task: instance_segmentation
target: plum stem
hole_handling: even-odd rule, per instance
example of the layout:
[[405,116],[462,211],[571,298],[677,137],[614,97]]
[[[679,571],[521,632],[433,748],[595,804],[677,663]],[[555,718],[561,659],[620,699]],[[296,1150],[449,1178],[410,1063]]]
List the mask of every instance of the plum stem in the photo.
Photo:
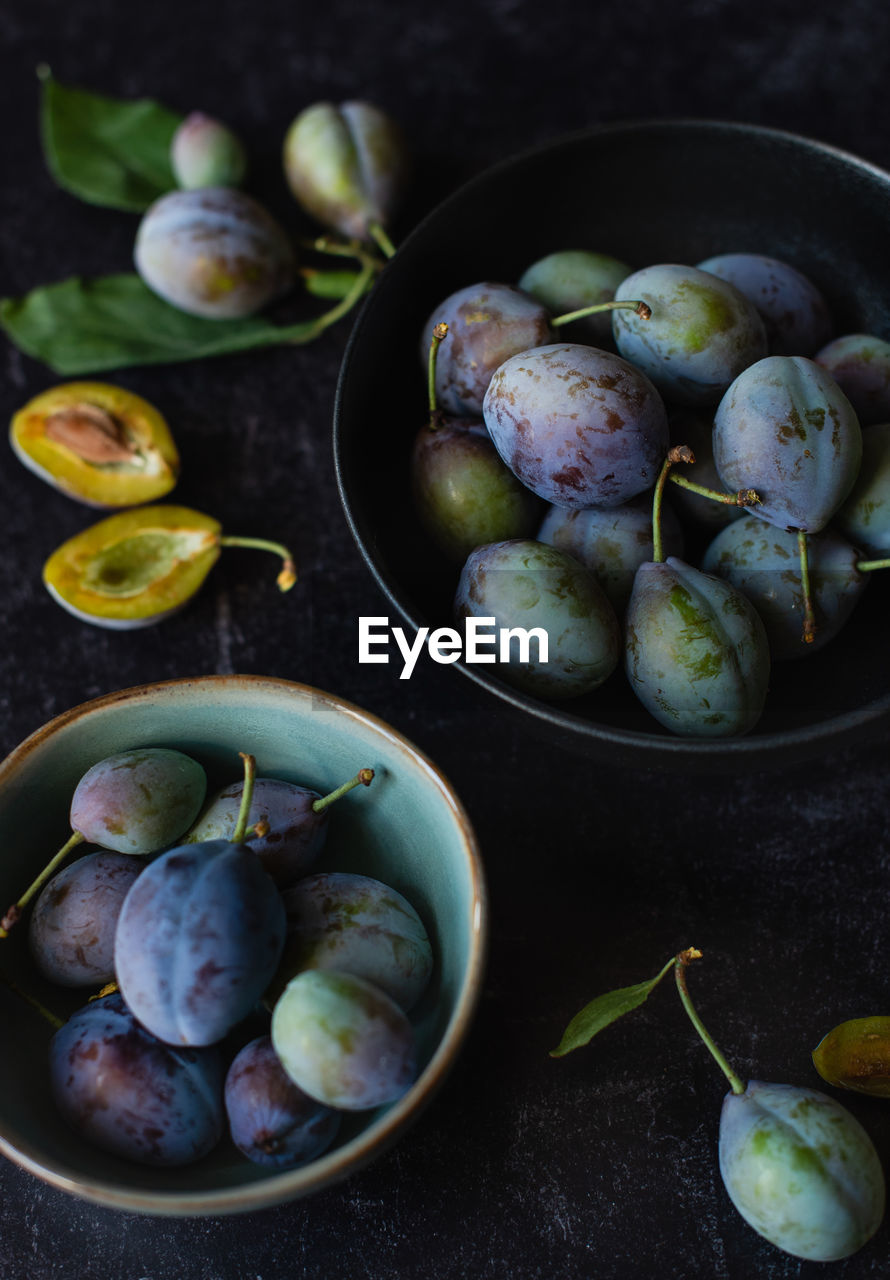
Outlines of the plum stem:
[[813,602],[809,568],[808,543],[806,530],[798,530],[797,535],[800,563],[801,584],[804,606],[804,616],[802,632],[802,639],[804,643],[810,644],[814,641],[817,627]]
[[265,550],[278,555],[283,559],[283,565],[277,579],[277,584],[282,593],[290,590],[297,581],[297,573],[294,559],[291,552],[283,544],[259,538],[226,535],[219,538],[219,546],[224,547],[236,547]]
[[685,972],[689,962],[701,958],[702,954],[697,948],[688,948],[678,954],[675,960],[675,978],[678,991],[685,1010],[702,1040],[720,1067],[729,1082],[734,1094],[744,1094],[746,1087],[738,1075],[734,1072],[706,1029],[693,1005],[688,991]]
[[244,842],[248,828],[248,817],[253,794],[256,774],[256,764],[255,757],[249,753],[238,752],[244,763],[244,780],[240,804],[232,839],[232,843],[239,844]]
[[688,446],[680,445],[669,449],[656,482],[653,495],[652,522],[653,562],[661,564],[664,560],[662,536],[661,517],[664,489],[670,470],[674,463],[681,462],[694,462],[694,454]]
[[886,568],[890,568],[890,558],[857,561],[855,566],[858,571],[863,572],[869,572]]
[[0,970],[0,981],[11,991],[34,1009],[57,1030],[63,1027],[64,1021],[11,979],[7,974]]
[[645,320],[651,319],[651,309],[648,304],[641,300],[627,300],[617,301],[613,300],[607,302],[594,304],[550,319],[551,328],[556,328],[587,316],[604,312],[618,310],[630,310]]
[[675,472],[668,478],[677,486],[718,503],[743,507],[747,507],[760,504],[761,500],[756,491],[752,489],[746,489],[740,490],[735,493],[719,491],[699,484]]
[[433,329],[430,344],[427,375],[428,405],[430,416],[430,426],[435,428],[436,422],[437,407],[436,386],[436,371],[439,346],[448,334],[449,326],[444,322],[438,322]]
[[389,259],[395,257],[396,249],[382,225],[376,221],[368,224],[368,233],[380,249],[386,258]]
[[83,842],[85,838],[80,832],[74,831],[67,841],[49,862],[17,901],[8,908],[0,923],[0,939],[8,937],[9,932],[19,920],[24,908],[73,849]]
[[313,812],[320,813],[344,795],[359,785],[369,786],[374,777],[374,770],[367,768],[363,768],[351,779],[343,784],[327,795],[316,800],[312,805]]

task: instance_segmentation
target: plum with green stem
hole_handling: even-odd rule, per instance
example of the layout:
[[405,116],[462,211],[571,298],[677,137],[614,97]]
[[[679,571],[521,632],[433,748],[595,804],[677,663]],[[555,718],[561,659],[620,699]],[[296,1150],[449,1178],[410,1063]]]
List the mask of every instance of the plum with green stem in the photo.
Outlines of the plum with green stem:
[[[770,670],[769,645],[763,623],[753,606],[734,586],[697,569],[677,558],[663,556],[660,513],[663,492],[672,463],[692,458],[689,451],[677,446],[670,450],[653,493],[653,558],[638,568],[625,620],[625,670],[635,694],[659,723],[680,735],[710,737],[739,735],[751,729],[759,719],[765,703]],[[721,501],[751,500],[752,494],[714,495]]]
[[[267,873],[280,888],[289,885],[308,870],[321,854],[327,837],[330,808],[335,802],[358,786],[370,786],[374,776],[373,769],[363,768],[351,779],[324,796],[315,790],[279,779],[255,778],[248,814],[249,827],[244,842],[256,855]],[[224,838],[235,829],[244,793],[244,783],[239,781],[224,788],[215,795],[185,838],[184,843],[200,843]]]
[[530,536],[539,520],[542,503],[513,474],[502,461],[482,421],[453,417],[438,411],[434,379],[440,345],[449,336],[447,324],[435,325],[431,340],[428,371],[428,420],[416,436],[411,457],[411,484],[414,506],[420,523],[442,553],[459,565],[475,547],[504,539]]
[[644,319],[631,310],[616,310],[612,320],[616,345],[623,356],[643,370],[666,399],[681,405],[699,406],[716,404],[737,375],[768,352],[764,324],[752,303],[734,286],[706,272],[678,264],[660,264],[641,269],[624,280],[616,291],[616,300],[641,299],[648,307],[650,315]]
[[731,1085],[722,1107],[719,1131],[719,1168],[730,1200],[746,1222],[773,1245],[796,1257],[817,1261],[836,1261],[857,1252],[877,1231],[884,1214],[885,1186],[880,1160],[870,1139],[858,1121],[834,1099],[809,1088],[741,1080],[706,1029],[691,1000],[686,979],[687,965],[702,956],[696,948],[688,948],[671,959],[652,980],[602,995],[586,1006],[572,1019],[552,1056],[559,1057],[590,1042],[592,1037],[626,1013],[641,1006],[671,969],[681,1001],[696,1031]]
[[859,473],[862,455],[862,433],[854,409],[835,381],[821,366],[803,357],[771,356],[749,367],[730,385],[716,412],[713,438],[715,463],[722,482],[729,488],[745,485],[755,488],[761,499],[754,514],[771,524],[798,534],[802,594],[805,602],[802,640],[812,644],[816,623],[809,586],[807,535],[822,530],[847,497]]
[[132,886],[123,903],[115,936],[115,968],[121,993],[138,1021],[160,1039],[175,1045],[203,1046],[217,1043],[254,1007],[274,974],[283,948],[286,924],[284,906],[276,886],[254,853],[244,843],[255,772],[254,758],[244,753],[245,781],[237,822],[231,838],[173,847],[150,864]]
[[0,937],[5,937],[20,917],[22,910],[73,850],[86,841],[116,852],[144,856],[163,850],[184,833],[199,811],[206,792],[206,775],[202,766],[186,754],[170,748],[146,747],[119,752],[96,763],[83,775],[74,790],[70,808],[72,835],[0,921]]

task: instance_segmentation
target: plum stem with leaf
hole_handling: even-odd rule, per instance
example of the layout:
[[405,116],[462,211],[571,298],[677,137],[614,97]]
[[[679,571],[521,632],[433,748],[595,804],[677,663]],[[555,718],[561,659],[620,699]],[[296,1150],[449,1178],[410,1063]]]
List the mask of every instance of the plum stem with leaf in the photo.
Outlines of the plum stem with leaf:
[[312,807],[313,812],[317,814],[322,813],[330,805],[355,788],[360,785],[369,786],[375,775],[373,770],[369,768],[363,768],[351,779],[344,783],[328,794],[313,802]]

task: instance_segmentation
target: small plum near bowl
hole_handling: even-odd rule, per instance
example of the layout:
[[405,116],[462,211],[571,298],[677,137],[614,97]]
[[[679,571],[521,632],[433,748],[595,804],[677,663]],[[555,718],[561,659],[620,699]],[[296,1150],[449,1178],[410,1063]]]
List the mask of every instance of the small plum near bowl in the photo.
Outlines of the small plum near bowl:
[[[306,686],[259,676],[207,676],[131,688],[95,699],[58,716],[23,742],[0,765],[1,897],[11,903],[67,836],[71,793],[87,767],[112,753],[141,746],[175,747],[198,759],[207,771],[210,791],[242,776],[239,751],[255,755],[258,774],[306,785],[324,793],[366,766],[376,771],[371,786],[346,796],[332,809],[326,848],[313,869],[361,872],[393,886],[412,903],[426,926],[434,951],[431,983],[410,1016],[416,1032],[420,1070],[416,1082],[398,1102],[363,1113],[344,1114],[336,1144],[308,1165],[279,1173],[244,1158],[227,1137],[203,1160],[176,1168],[156,1169],[102,1152],[68,1128],[51,1100],[48,1055],[52,1026],[5,984],[0,986],[5,1042],[16,1049],[0,1056],[0,1152],[46,1182],[94,1203],[133,1212],[174,1216],[209,1215],[255,1210],[306,1195],[359,1169],[396,1141],[434,1095],[460,1051],[480,993],[487,931],[487,893],[474,832],[458,799],[436,766],[393,728],[350,703]],[[90,993],[55,987],[38,976],[23,936],[14,933],[1,945],[4,975],[62,1018],[84,1005]]]
[[[484,280],[516,283],[530,264],[559,249],[590,249],[639,267],[656,263],[697,263],[718,253],[747,252],[785,259],[809,277],[827,298],[837,333],[867,332],[890,339],[890,175],[859,158],[803,137],[753,126],[705,120],[623,122],[565,138],[497,165],[447,198],[406,238],[369,297],[353,329],[342,367],[334,417],[334,449],[341,497],[357,546],[395,614],[413,627],[452,625],[451,608],[459,570],[439,557],[412,512],[408,475],[411,444],[426,416],[425,380],[418,354],[423,326],[434,307],[459,288]],[[890,720],[890,667],[885,654],[890,616],[890,574],[876,574],[846,627],[824,649],[800,660],[774,664],[765,712],[752,732],[737,738],[684,738],[659,727],[635,698],[620,668],[596,691],[572,702],[548,703],[516,691],[492,674],[492,667],[456,662],[453,679],[467,679],[519,716],[531,732],[617,766],[731,773],[782,765],[814,756],[882,730]]]

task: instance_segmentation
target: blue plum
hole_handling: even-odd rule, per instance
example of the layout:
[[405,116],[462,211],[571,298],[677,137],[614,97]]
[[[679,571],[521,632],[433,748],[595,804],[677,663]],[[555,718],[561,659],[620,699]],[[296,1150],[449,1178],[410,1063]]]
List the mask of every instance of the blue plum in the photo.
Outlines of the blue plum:
[[751,301],[764,321],[770,354],[811,356],[829,340],[832,328],[828,306],[822,294],[808,278],[789,264],[771,257],[749,253],[728,253],[709,258],[697,264],[699,269],[717,276],[733,285]]
[[[311,867],[323,850],[328,828],[328,809],[316,813],[312,807],[321,797],[319,792],[279,779],[256,778],[247,820],[250,826],[265,822],[269,828],[267,834],[246,836],[244,844],[255,853],[268,875],[280,886],[290,884]],[[199,843],[230,838],[234,832],[245,785],[239,780],[216,793],[186,837],[187,843]]]
[[427,932],[415,909],[398,891],[368,876],[344,873],[322,873],[305,877],[282,894],[287,916],[287,939],[273,990],[279,993],[295,975],[307,969],[333,969],[365,978],[390,996],[405,1012],[414,1006],[428,985],[434,958]]
[[162,1166],[177,1166],[200,1159],[216,1145],[223,1131],[222,1065],[217,1049],[183,1049],[164,1044],[139,1025],[118,994],[91,1003],[79,1011],[54,1035],[50,1049],[50,1072],[53,1097],[63,1116],[82,1136],[103,1149],[141,1163]]
[[575,697],[596,689],[614,670],[621,652],[619,626],[614,609],[594,577],[577,560],[557,549],[532,540],[511,540],[478,548],[469,556],[461,574],[455,600],[455,613],[458,621],[473,618],[494,618],[495,636],[507,629],[543,630],[547,641],[547,661],[542,661],[542,646],[537,636],[524,645],[519,636],[512,636],[503,659],[497,644],[489,651],[498,675],[528,693],[547,698]]
[[867,334],[851,334],[838,337],[818,351],[814,359],[831,374],[853,406],[862,426],[890,421],[890,342],[876,336]]
[[626,618],[626,670],[633,690],[653,716],[664,726],[681,735],[707,737],[741,735],[754,727],[764,708],[770,669],[769,646],[764,626],[754,608],[736,588],[718,578],[707,575],[672,556],[663,562],[646,562],[638,570]]
[[849,495],[836,514],[835,521],[838,528],[862,550],[874,556],[885,557],[890,555],[890,423],[868,425],[862,432],[863,457],[859,475]]
[[230,1067],[225,1080],[224,1099],[232,1140],[241,1152],[254,1162],[277,1169],[287,1169],[302,1165],[322,1154],[334,1140],[340,1125],[340,1114],[311,1098],[296,1086],[281,1064],[268,1035],[252,1040],[237,1054]]
[[793,1256],[823,1263],[848,1257],[868,1241],[882,1222],[885,1200],[884,1176],[873,1143],[857,1120],[833,1098],[809,1088],[750,1081],[744,1092],[726,1095],[720,1122],[719,1157],[721,1175],[732,1202],[744,1219],[763,1237]]
[[65,986],[103,985],[114,979],[114,941],[117,922],[123,901],[133,882],[143,869],[143,863],[131,856],[101,851],[86,855],[55,875],[44,888],[34,907],[29,923],[29,946],[38,969],[49,980]]
[[305,1093],[328,1106],[350,1111],[370,1109],[399,1099],[416,1078],[417,1067],[413,1028],[404,1013],[386,994],[364,979],[332,970],[307,970],[293,979],[275,1005],[270,1035],[276,1052],[288,1074]]
[[222,839],[199,844],[187,844],[168,851],[149,865],[128,892],[119,917],[115,943],[115,966],[120,990],[133,1013],[147,1029],[167,1043],[199,1046],[217,1043],[260,999],[279,963],[285,935],[285,913],[280,894],[251,849]]
[[[571,510],[554,506],[549,509],[536,536],[539,541],[555,547],[574,557],[592,573],[619,614],[623,613],[629,600],[637,568],[653,556],[652,510],[649,498],[638,498],[618,507]],[[685,547],[682,530],[672,510],[666,504],[662,509],[662,538],[666,554],[681,556]]]
[[797,534],[770,525],[750,514],[719,532],[705,552],[701,568],[732,583],[751,601],[764,621],[773,661],[803,657],[828,643],[842,628],[865,589],[870,576],[857,570],[858,551],[830,527],[808,539],[808,562],[817,627],[811,644],[801,642],[806,606],[801,578]]
[[461,565],[474,547],[495,541],[531,536],[540,518],[542,502],[524,486],[502,461],[483,424],[452,418],[440,419],[421,429],[416,438],[411,459],[412,498],[419,521],[436,546],[452,561]]
[[652,311],[648,319],[628,310],[614,311],[612,324],[616,343],[622,355],[643,370],[667,399],[686,406],[715,405],[737,375],[768,352],[764,324],[752,303],[734,286],[709,273],[678,264],[658,264],[638,271],[624,280],[616,291],[616,300],[642,299]]
[[802,357],[771,356],[744,370],[727,391],[716,412],[713,441],[715,463],[726,489],[754,488],[762,500],[754,509],[757,516],[778,527],[813,532],[822,529],[849,493],[859,472],[862,449],[860,425],[852,406],[831,376],[820,365]]
[[[619,284],[633,272],[630,266],[610,256],[585,250],[564,250],[549,254],[530,265],[519,279],[518,287],[539,301],[556,317],[593,305],[612,301]],[[580,339],[585,337],[599,346],[612,340],[611,314],[606,312],[585,317],[571,323]]]
[[143,855],[158,852],[180,837],[197,816],[206,793],[206,775],[200,764],[184,753],[171,749],[150,747],[125,751],[106,758],[90,768],[75,788],[70,811],[71,826],[87,840],[121,853]]
[[552,337],[549,312],[535,299],[508,284],[482,282],[457,290],[433,310],[424,328],[421,340],[421,358],[426,369],[434,330],[440,322],[448,325],[449,337],[438,352],[435,379],[435,396],[438,409],[447,414],[480,416],[487,387],[493,374],[510,356],[550,341]]
[[668,426],[664,404],[649,379],[620,356],[577,344],[551,344],[517,354],[506,360],[492,376],[484,401],[484,418],[493,442],[507,465],[529,489],[555,505],[574,508],[618,505],[653,486],[668,446]]

